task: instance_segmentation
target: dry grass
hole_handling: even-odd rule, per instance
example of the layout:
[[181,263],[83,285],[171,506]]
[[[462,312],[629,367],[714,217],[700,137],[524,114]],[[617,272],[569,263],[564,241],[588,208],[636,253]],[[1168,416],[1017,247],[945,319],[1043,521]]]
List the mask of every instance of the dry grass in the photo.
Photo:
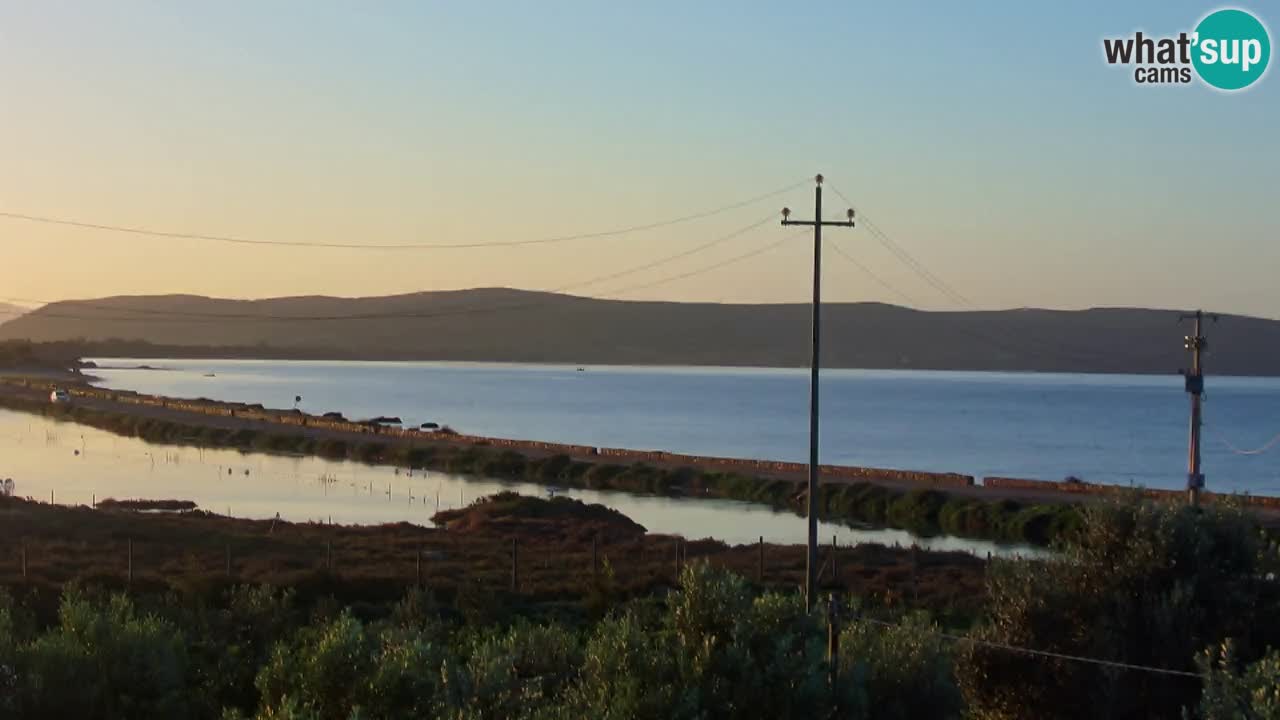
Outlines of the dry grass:
[[[145,514],[55,506],[15,499],[0,499],[0,584],[43,592],[56,590],[71,581],[111,588],[208,594],[240,582],[295,587],[301,596],[330,597],[348,603],[393,603],[418,581],[447,603],[463,595],[481,595],[495,603],[524,605],[548,602],[581,602],[591,597],[623,598],[658,592],[671,587],[678,563],[706,560],[758,581],[759,547],[733,546],[710,540],[687,542],[670,536],[647,535],[597,544],[598,569],[594,574],[592,541],[565,533],[458,533],[404,523],[375,526],[349,526],[236,519],[201,512]],[[834,578],[824,551],[823,586],[850,590],[872,605],[917,605],[948,613],[975,611],[983,599],[984,562],[962,553],[917,553],[914,571],[911,551],[868,545],[840,549]],[[763,584],[777,588],[798,588],[804,579],[804,547],[766,545]],[[518,588],[511,588],[513,536],[518,542]],[[128,582],[129,546],[132,550],[132,583]],[[26,578],[21,571],[23,547],[26,555]]]

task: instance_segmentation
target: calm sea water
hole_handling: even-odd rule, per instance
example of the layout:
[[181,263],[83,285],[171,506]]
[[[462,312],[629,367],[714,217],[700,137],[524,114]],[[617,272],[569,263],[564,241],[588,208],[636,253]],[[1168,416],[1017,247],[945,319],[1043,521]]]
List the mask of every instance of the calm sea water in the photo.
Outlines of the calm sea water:
[[[387,363],[100,359],[105,366],[150,365],[164,370],[107,369],[96,371],[107,387],[184,397],[207,397],[289,408],[300,394],[303,408],[313,412],[339,411],[354,419],[382,415],[400,416],[408,423],[439,422],[466,433],[606,446],[796,461],[807,460],[808,371],[785,369],[590,367],[452,363]],[[823,462],[1056,480],[1072,475],[1093,481],[1170,488],[1185,486],[1188,403],[1180,375],[1154,376],[840,370],[823,373],[821,454]],[[1257,455],[1239,455],[1227,448],[1253,449],[1280,433],[1280,378],[1207,378],[1204,468],[1210,489],[1280,495],[1280,449]]]
[[[319,459],[149,444],[72,423],[59,423],[42,417],[0,410],[0,478],[14,478],[18,495],[69,505],[87,505],[107,497],[193,500],[204,510],[260,520],[278,515],[287,520],[366,524],[406,521],[428,526],[436,509],[451,509],[502,489],[545,496],[547,488],[529,483],[512,483],[431,472],[408,473],[399,469]],[[734,544],[754,543],[760,536],[772,543],[803,544],[806,524],[801,517],[762,506],[724,500],[645,497],[619,493],[576,490],[560,493],[617,509],[654,532],[696,538],[712,537]],[[1033,555],[1043,552],[1032,548],[947,537],[920,538],[902,530],[864,529],[822,524],[820,537],[825,541],[835,536],[844,545],[870,542],[907,545],[915,542],[926,548],[984,553]]]

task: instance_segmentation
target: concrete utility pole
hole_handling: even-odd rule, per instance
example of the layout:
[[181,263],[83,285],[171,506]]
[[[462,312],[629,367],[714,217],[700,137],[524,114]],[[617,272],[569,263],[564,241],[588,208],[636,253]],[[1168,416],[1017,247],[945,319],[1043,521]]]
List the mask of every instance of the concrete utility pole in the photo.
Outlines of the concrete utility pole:
[[[1191,506],[1199,506],[1200,494],[1205,484],[1201,466],[1201,406],[1204,387],[1203,376],[1202,354],[1208,345],[1207,340],[1202,333],[1202,321],[1205,315],[1200,309],[1193,313],[1180,315],[1180,320],[1194,320],[1194,335],[1184,336],[1184,346],[1192,355],[1192,364],[1190,370],[1184,370],[1186,392],[1191,396],[1187,490],[1188,494],[1188,501]],[[1210,318],[1216,321],[1218,316],[1210,314]]]
[[813,221],[790,220],[790,208],[783,208],[782,226],[799,225],[814,227],[814,250],[810,406],[810,440],[807,491],[807,521],[808,525],[805,594],[806,609],[813,610],[817,596],[817,563],[818,545],[817,532],[819,444],[819,391],[821,300],[821,231],[824,226],[854,227],[854,210],[848,209],[846,221],[822,221],[822,189],[823,175],[815,176],[815,212]]

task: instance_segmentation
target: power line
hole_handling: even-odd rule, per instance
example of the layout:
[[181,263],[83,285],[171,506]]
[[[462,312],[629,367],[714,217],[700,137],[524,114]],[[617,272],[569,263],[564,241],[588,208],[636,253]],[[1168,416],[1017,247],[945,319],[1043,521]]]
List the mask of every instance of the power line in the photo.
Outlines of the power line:
[[[205,324],[234,320],[257,322],[333,321],[399,319],[431,319],[481,313],[527,309],[548,304],[552,300],[544,299],[493,305],[463,307],[429,312],[377,313],[354,315],[311,316],[197,313],[86,305],[82,307],[99,309],[109,312],[121,310],[139,313],[146,316],[90,316],[52,311],[39,313],[40,317],[89,321],[159,322]],[[613,294],[629,292],[711,272],[772,249],[783,243],[785,239],[704,267],[617,290]],[[758,222],[722,238],[735,237],[762,224]],[[610,299],[604,296],[583,296],[584,299]],[[581,284],[603,281],[600,277]],[[650,263],[638,269],[650,268],[657,263]],[[627,273],[612,273],[612,277]],[[687,256],[690,252],[686,251],[679,256]]]
[[719,269],[746,259],[762,254],[778,247],[799,235],[793,235],[771,243],[767,245],[711,265],[677,275],[612,291],[609,295],[614,296],[672,282]]
[[[956,303],[976,312],[982,312],[974,303],[925,266],[900,244],[891,238],[868,217],[863,214],[838,188],[832,187],[834,192],[860,215],[862,225],[888,250],[927,284]],[[1024,337],[1002,339],[971,326],[965,334],[1009,354],[1033,360],[1066,358],[1078,362],[1092,360],[1102,354],[1081,355],[1061,346],[1049,344]]]
[[661,228],[701,219],[744,207],[798,188],[807,181],[800,181],[775,190],[711,209],[665,220],[609,230],[539,238],[479,243],[422,243],[388,244],[324,243],[252,239],[230,236],[158,230],[141,227],[115,225],[5,211],[0,211],[0,217],[37,223],[58,225],[152,237],[193,240],[256,246],[270,246],[333,249],[405,250],[475,249],[547,244],[617,236]]
[[598,283],[650,269],[703,251],[744,234],[761,226],[774,219],[772,212],[770,215],[750,225],[683,252],[677,253],[643,265],[630,268],[625,270],[549,291],[550,292],[559,292],[588,285],[593,285]]
[[[523,307],[530,303],[509,304],[498,306],[485,306],[428,312],[376,313],[337,315],[278,315],[247,313],[220,313],[121,307],[87,303],[76,303],[76,307],[101,311],[130,313],[148,318],[125,317],[79,316],[61,313],[56,310],[39,313],[43,317],[85,320],[139,320],[157,318],[161,321],[170,320],[216,321],[231,320],[264,321],[329,321],[395,319],[399,318],[416,319],[437,317],[477,311]],[[558,293],[603,282],[654,268],[704,251],[755,230],[775,218],[772,213],[766,217],[694,247],[644,264],[537,292]],[[671,281],[713,270],[749,256],[750,254],[722,263],[661,280],[651,284]],[[5,298],[12,302],[34,302],[55,303],[28,298]]]
[[[1064,660],[1120,669],[1183,677],[1190,677],[1200,679],[1205,677],[1200,673],[1114,661],[1097,658],[1038,650],[938,631],[925,630],[927,633],[953,642],[968,643],[985,647],[1032,656]],[[860,621],[889,628],[897,628],[897,624],[870,618],[859,618]]]
[[974,307],[973,303],[932,272],[900,245],[880,229],[871,219],[837,188],[833,186],[833,191],[852,208],[856,211],[861,220],[863,226],[888,250],[902,262],[915,272],[929,285],[952,300],[969,307]]
[[838,242],[832,244],[832,248],[843,258],[848,262],[852,264],[862,272],[882,287],[901,298],[910,305],[914,307],[918,307],[918,303],[910,296],[896,287],[890,284],[864,264],[858,260],[851,254],[845,251]]
[[1249,450],[1240,449],[1225,438],[1216,432],[1213,434],[1228,450],[1234,454],[1244,456],[1251,456],[1264,454],[1280,443],[1280,434],[1278,434],[1262,445],[1257,448]]

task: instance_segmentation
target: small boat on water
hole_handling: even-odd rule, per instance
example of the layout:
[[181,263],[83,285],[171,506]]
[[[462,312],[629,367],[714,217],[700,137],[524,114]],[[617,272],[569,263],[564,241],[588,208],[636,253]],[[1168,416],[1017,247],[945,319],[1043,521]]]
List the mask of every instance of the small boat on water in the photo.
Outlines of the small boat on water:
[[212,378],[217,377],[215,373],[210,372],[203,375],[203,377],[208,378]]

